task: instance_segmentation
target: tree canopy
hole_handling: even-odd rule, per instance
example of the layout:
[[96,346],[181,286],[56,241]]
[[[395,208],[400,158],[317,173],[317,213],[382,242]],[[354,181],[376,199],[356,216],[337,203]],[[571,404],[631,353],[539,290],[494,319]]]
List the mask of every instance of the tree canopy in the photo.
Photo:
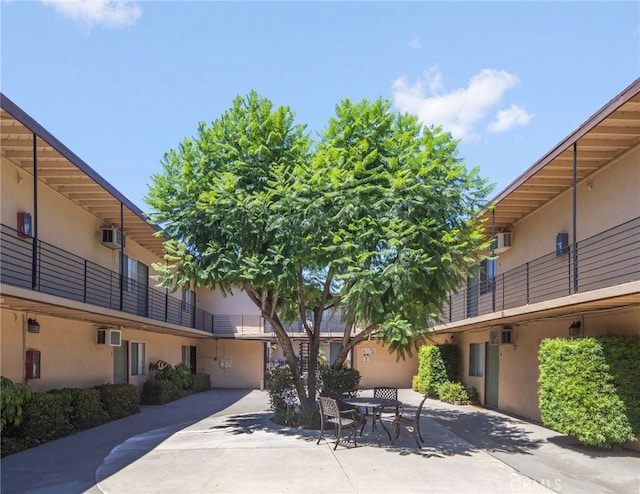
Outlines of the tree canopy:
[[197,137],[185,139],[162,158],[163,172],[153,176],[147,199],[153,211],[152,219],[163,226],[166,236],[167,264],[158,266],[166,284],[176,287],[193,283],[229,293],[237,289],[245,291],[271,325],[295,374],[299,375],[294,349],[282,323],[301,318],[310,346],[308,389],[301,378],[295,384],[304,408],[315,402],[315,374],[320,343],[320,325],[327,310],[339,308],[344,326],[341,352],[332,365],[340,367],[351,347],[375,334],[401,357],[416,347],[428,330],[428,320],[438,320],[448,293],[457,289],[480,260],[488,245],[478,215],[490,188],[477,169],[468,170],[458,156],[457,144],[446,131],[421,125],[414,116],[393,111],[388,100],[342,101],[317,142],[310,139],[304,126],[295,123],[293,112],[287,107],[275,108],[269,100],[254,92],[235,98],[232,107],[210,125],[199,124]]

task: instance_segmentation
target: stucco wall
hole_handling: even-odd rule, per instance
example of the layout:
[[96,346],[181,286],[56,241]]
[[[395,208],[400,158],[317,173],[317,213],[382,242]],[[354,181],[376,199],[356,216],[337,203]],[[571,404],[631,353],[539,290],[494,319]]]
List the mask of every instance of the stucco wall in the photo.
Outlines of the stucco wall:
[[361,375],[360,386],[365,389],[377,386],[388,386],[402,388],[411,388],[412,378],[417,374],[418,364],[417,352],[413,352],[413,358],[406,357],[406,360],[397,360],[396,355],[389,353],[388,348],[383,346],[377,341],[369,341],[358,344],[354,352],[354,360],[353,367],[357,369]]
[[[26,380],[26,384],[34,391],[45,391],[49,389],[63,387],[90,387],[94,385],[113,382],[114,369],[113,364],[113,347],[97,344],[97,327],[89,323],[40,315],[36,318],[40,326],[40,333],[29,333],[26,329],[26,319],[36,315],[4,310],[1,317],[2,327],[1,360],[0,364],[1,374],[16,382],[24,382],[25,350],[39,350],[41,354],[41,379]],[[144,342],[146,346],[145,373],[139,376],[130,376],[130,382],[140,387],[149,379],[148,363],[163,359],[172,365],[181,362],[182,346],[198,345],[195,338],[162,334],[124,328],[122,330],[122,340],[128,342]]]
[[[231,388],[263,388],[264,371],[264,342],[249,340],[220,339],[216,340],[202,340],[198,341],[197,358],[199,372],[205,372],[211,376],[211,383],[212,387]],[[222,366],[228,362],[228,367]]]
[[[640,335],[640,308],[631,308],[622,310],[529,322],[513,328],[514,344],[499,345],[499,381],[498,406],[501,410],[540,422],[540,413],[538,401],[538,352],[540,344],[544,338],[567,337],[569,325],[576,320],[580,320],[583,328],[583,336],[595,336],[610,333],[621,335]],[[469,377],[469,344],[482,342],[489,343],[489,330],[477,332],[461,333],[456,334],[454,340],[460,351],[460,377],[463,382],[476,386],[481,396],[481,402],[484,402],[484,377]]]
[[[579,183],[577,189],[577,241],[583,240],[608,229],[640,216],[640,147],[636,147],[632,152],[606,166]],[[499,255],[497,272],[502,273],[537,258],[555,251],[555,242],[557,233],[565,232],[569,234],[569,243],[573,242],[572,234],[573,224],[573,191],[568,190],[514,225],[512,232],[513,245],[510,249]]]

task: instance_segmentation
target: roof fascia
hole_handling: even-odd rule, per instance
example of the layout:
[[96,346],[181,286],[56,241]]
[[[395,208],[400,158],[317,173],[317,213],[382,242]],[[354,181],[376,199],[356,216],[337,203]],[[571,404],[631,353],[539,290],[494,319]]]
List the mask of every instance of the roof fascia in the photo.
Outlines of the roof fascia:
[[638,78],[620,93],[613,98],[575,130],[529,168],[517,178],[506,188],[491,200],[488,204],[497,204],[507,196],[518,188],[550,162],[580,139],[609,116],[620,107],[640,92],[640,78]]
[[114,187],[99,174],[34,119],[25,112],[3,93],[0,92],[0,107],[6,111],[22,124],[57,150],[64,157],[85,173],[92,179],[111,194],[141,219],[158,231],[162,231],[159,226],[148,221],[141,209],[139,208]]

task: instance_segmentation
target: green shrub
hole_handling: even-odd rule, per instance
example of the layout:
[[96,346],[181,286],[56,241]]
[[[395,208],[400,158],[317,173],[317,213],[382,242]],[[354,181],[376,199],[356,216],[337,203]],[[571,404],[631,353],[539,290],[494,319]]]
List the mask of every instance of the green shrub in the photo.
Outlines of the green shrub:
[[64,388],[59,390],[51,390],[50,393],[63,393],[68,395],[71,405],[71,411],[69,416],[69,420],[74,431],[80,431],[100,425],[110,420],[108,413],[103,409],[99,391],[94,389],[68,388]]
[[141,403],[148,405],[159,405],[167,403],[183,397],[189,394],[189,392],[179,388],[173,381],[154,380],[152,381],[147,381],[143,386],[141,398]]
[[446,382],[438,386],[438,391],[439,399],[447,403],[464,404],[470,404],[470,397],[464,384],[459,382]]
[[457,382],[459,378],[458,373],[458,367],[459,357],[458,346],[447,343],[436,345],[439,349],[446,371],[447,380],[451,382]]
[[357,394],[359,387],[361,376],[358,370],[349,368],[343,368],[335,369],[328,367],[323,367],[319,369],[320,388],[320,395],[334,398],[351,397]]
[[435,345],[430,345],[426,346],[421,346],[419,352],[419,365],[418,369],[419,383],[419,392],[434,397],[438,397],[438,386],[448,382],[446,368],[439,347]]
[[295,389],[292,371],[288,364],[283,364],[272,367],[267,371],[266,380],[266,388],[269,395],[271,408],[274,410],[274,421],[280,424],[287,425],[295,425],[297,418],[296,413],[299,403]]
[[419,392],[419,375],[414,375],[412,378],[412,382],[411,389],[414,391]]
[[111,420],[116,420],[139,412],[139,398],[136,386],[129,384],[105,384],[94,387],[100,392],[100,398],[103,408],[108,414]]
[[190,374],[191,386],[190,385],[191,390],[195,393],[205,391],[211,389],[210,375],[205,373],[199,373],[195,374]]
[[633,440],[640,432],[640,391],[637,384],[640,380],[640,337],[605,336],[575,339],[556,338],[543,340],[539,352],[540,367],[539,382],[539,397],[542,420],[545,425],[564,434],[575,436],[585,444],[604,447]]
[[480,401],[480,395],[478,390],[475,386],[471,385],[467,385],[466,388],[469,399],[471,403],[479,403]]
[[19,425],[23,417],[23,403],[30,397],[31,393],[28,387],[22,384],[17,384],[4,376],[0,376],[0,431],[4,429],[5,425]]
[[73,427],[70,421],[72,411],[71,396],[67,393],[52,393],[33,393],[24,405],[24,418],[17,431],[24,440],[28,448],[57,438],[63,437],[73,432]]
[[190,370],[184,363],[180,363],[173,366],[162,360],[158,360],[149,364],[149,370],[155,372],[155,377],[153,378],[157,381],[168,381],[173,383],[180,389],[186,390],[190,388],[192,382],[190,378]]

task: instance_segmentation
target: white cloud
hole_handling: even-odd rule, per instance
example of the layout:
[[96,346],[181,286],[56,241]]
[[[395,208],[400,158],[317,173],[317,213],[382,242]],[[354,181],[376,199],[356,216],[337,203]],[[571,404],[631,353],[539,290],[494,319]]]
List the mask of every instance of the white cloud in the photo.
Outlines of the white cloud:
[[[440,125],[456,138],[476,140],[480,137],[481,130],[477,130],[496,106],[500,104],[506,91],[516,86],[519,82],[518,77],[505,71],[490,69],[484,69],[472,77],[466,87],[443,93],[444,86],[440,70],[435,66],[424,73],[423,77],[412,84],[404,77],[400,77],[392,84],[393,102],[399,110],[417,115],[421,122],[427,125]],[[526,114],[527,121],[531,118],[523,109],[521,115],[510,115],[514,112],[510,108],[503,117],[497,116],[497,122],[503,119],[518,117],[512,123],[521,125]]]
[[45,4],[53,7],[64,15],[74,20],[79,21],[90,27],[97,25],[108,27],[119,27],[133,25],[141,15],[142,11],[140,7],[135,1],[123,0],[40,0]]
[[416,50],[422,48],[422,43],[420,39],[416,37],[417,38],[415,38],[408,42],[408,46]]
[[522,126],[527,125],[533,116],[517,105],[512,105],[509,109],[499,111],[494,121],[489,124],[488,129],[490,132],[497,133],[502,133],[516,126]]

